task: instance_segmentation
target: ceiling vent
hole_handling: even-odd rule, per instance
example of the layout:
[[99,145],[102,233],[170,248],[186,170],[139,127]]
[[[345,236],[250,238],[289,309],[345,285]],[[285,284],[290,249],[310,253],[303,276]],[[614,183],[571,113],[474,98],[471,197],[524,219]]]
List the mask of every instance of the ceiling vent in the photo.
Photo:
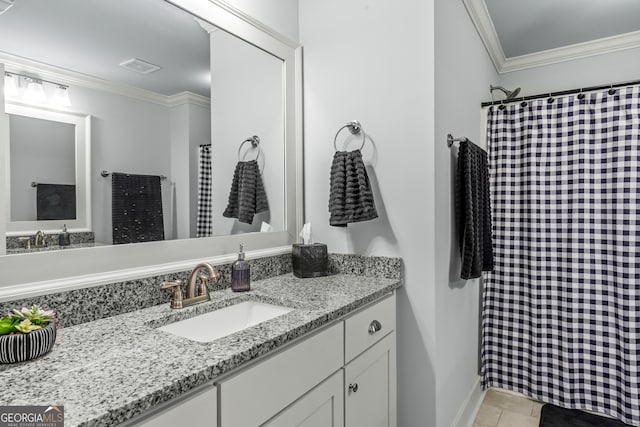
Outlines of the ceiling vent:
[[142,74],[150,74],[162,68],[161,67],[139,59],[137,58],[131,58],[119,64],[122,67],[131,71]]

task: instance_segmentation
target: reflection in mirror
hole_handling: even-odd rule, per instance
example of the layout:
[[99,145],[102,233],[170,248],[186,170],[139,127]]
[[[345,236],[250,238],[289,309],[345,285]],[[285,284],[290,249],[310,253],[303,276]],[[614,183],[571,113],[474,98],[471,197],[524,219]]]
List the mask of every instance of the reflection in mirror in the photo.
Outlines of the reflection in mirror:
[[8,146],[4,151],[8,152],[5,178],[9,196],[6,204],[8,222],[6,226],[7,238],[6,247],[9,253],[21,253],[21,249],[40,250],[60,249],[48,244],[52,239],[52,235],[35,245],[35,232],[39,230],[59,234],[66,225],[76,236],[82,236],[83,242],[93,242],[91,230],[90,156],[91,148],[91,116],[61,111],[53,109],[7,101],[4,107],[8,117]]
[[10,210],[10,221],[61,220],[76,219],[75,168],[75,127],[71,124],[11,114],[9,118],[10,144]]
[[[85,196],[77,195],[78,217],[81,221],[80,204],[89,200],[87,227],[77,222],[70,226],[71,233],[91,231],[97,245],[192,238],[285,229],[285,162],[284,77],[282,60],[161,0],[122,3],[91,0],[58,0],[54,2],[22,0],[0,16],[0,59],[8,72],[54,81],[66,86],[71,106],[62,109],[70,112],[81,111],[92,117],[90,175]],[[31,236],[39,229],[51,234],[59,233],[62,227],[58,222],[38,221],[37,191],[45,187],[29,187],[31,182],[58,185],[57,191],[69,194],[71,185],[79,186],[70,172],[78,169],[78,163],[64,165],[56,160],[72,162],[68,147],[52,149],[58,143],[51,140],[40,146],[33,134],[25,137],[20,120],[11,119],[9,196],[12,206],[6,229],[12,237]],[[233,194],[232,185],[240,144],[251,135],[259,135],[262,153],[258,167],[269,209],[256,212],[249,223],[223,215]],[[52,123],[51,134],[64,133],[62,125]],[[241,155],[248,163],[255,154],[252,148]],[[27,90],[24,80],[16,92],[17,97]],[[161,176],[168,177],[156,186],[149,184]],[[102,169],[112,174],[106,178],[101,176]],[[37,157],[48,159],[42,166]],[[29,149],[32,155],[21,155]],[[30,174],[37,167],[38,175]]]

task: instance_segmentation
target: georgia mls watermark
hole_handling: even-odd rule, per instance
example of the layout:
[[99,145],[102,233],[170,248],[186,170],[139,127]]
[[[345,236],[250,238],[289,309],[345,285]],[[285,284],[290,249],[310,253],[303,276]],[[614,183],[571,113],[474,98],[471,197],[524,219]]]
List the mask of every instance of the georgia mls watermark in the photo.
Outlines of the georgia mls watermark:
[[64,427],[64,406],[50,405],[52,406],[0,406],[0,427]]

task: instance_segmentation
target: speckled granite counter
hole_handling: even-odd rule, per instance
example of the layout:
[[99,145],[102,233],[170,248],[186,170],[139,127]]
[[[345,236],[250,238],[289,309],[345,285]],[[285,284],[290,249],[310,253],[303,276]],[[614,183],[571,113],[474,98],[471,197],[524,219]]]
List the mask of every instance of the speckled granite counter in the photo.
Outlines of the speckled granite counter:
[[[269,352],[364,305],[385,295],[400,286],[400,280],[339,274],[322,278],[298,279],[289,273],[252,283],[252,291],[240,294],[225,290],[212,292],[212,301],[181,310],[172,310],[165,304],[61,329],[52,352],[38,360],[15,365],[0,365],[0,405],[41,405],[58,404],[65,406],[65,426],[109,426],[118,424],[200,385],[213,381],[216,377]],[[251,299],[291,307],[296,309],[282,316],[209,343],[200,343],[155,330],[158,326],[242,301]]]

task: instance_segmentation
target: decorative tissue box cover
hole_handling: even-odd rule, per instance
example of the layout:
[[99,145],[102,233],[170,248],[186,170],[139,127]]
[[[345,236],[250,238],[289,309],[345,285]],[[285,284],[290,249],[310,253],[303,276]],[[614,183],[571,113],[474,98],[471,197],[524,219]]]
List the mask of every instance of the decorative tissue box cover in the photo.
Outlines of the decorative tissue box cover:
[[41,329],[29,332],[28,334],[22,334],[4,335],[0,336],[0,363],[15,363],[34,359],[43,355],[51,350],[56,338],[56,322],[52,320],[48,325]]
[[293,244],[292,249],[292,267],[294,275],[299,278],[306,278],[326,276],[328,269],[328,254],[326,244],[315,243],[313,244]]

